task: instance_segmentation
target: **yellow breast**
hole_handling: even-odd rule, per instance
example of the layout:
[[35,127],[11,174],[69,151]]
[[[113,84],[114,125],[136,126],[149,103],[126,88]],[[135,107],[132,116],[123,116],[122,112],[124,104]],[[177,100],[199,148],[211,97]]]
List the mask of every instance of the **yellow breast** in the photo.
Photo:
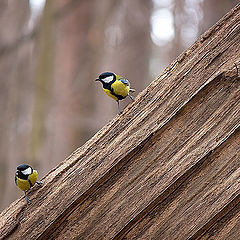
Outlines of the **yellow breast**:
[[106,94],[110,97],[114,99],[116,102],[118,99],[116,96],[112,95],[111,91],[107,89],[103,89]]
[[[16,181],[17,186],[23,191],[25,191],[31,188],[30,184],[28,180],[23,180],[19,178],[17,178]],[[37,179],[37,171],[35,170],[33,170],[33,172],[29,177],[30,182],[31,180],[32,186],[36,183]]]
[[129,86],[128,86],[120,81],[116,80],[112,85],[112,88],[115,94],[119,95],[123,97],[126,97],[129,93]]

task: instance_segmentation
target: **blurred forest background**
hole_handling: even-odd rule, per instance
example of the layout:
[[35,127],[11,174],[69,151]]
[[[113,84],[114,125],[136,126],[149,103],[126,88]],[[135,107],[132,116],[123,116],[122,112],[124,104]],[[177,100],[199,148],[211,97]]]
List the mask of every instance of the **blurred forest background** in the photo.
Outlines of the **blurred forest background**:
[[[14,178],[16,166],[21,163],[28,163],[38,170],[40,178],[69,155],[73,151],[84,143],[117,114],[117,106],[115,102],[104,94],[100,84],[94,81],[101,72],[112,71],[128,78],[136,92],[135,96],[154,80],[179,54],[185,50],[205,31],[214,24],[226,13],[237,4],[238,0],[90,0],[63,0],[51,1],[37,0],[26,1],[12,0],[0,0],[0,178],[1,182],[0,195],[0,210],[6,207],[19,196],[24,194],[15,187]],[[132,101],[127,99],[121,102],[122,107]]]

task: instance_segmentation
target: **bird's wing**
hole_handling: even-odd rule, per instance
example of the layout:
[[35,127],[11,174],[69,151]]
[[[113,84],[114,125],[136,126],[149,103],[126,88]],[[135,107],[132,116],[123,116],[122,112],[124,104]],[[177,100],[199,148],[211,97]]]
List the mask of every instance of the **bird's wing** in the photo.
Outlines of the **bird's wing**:
[[129,82],[128,81],[128,80],[121,78],[123,79],[119,79],[119,81],[120,81],[127,86],[130,86]]

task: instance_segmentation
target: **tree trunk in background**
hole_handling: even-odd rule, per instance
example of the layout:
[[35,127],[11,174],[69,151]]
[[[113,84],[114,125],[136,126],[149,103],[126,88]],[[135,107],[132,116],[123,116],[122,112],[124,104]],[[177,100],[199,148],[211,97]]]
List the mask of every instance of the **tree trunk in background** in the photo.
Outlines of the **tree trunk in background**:
[[184,4],[185,0],[174,0],[173,14],[174,18],[174,38],[172,42],[172,46],[171,51],[169,54],[170,58],[169,60],[175,59],[179,54],[183,52],[184,49],[183,44],[183,39],[181,34],[181,30],[184,23],[183,21],[184,19],[182,16],[184,12]]
[[21,40],[24,33],[28,30],[27,26],[29,18],[29,9],[27,1],[12,1],[2,0],[0,3],[0,20],[1,24],[0,31],[0,71],[1,75],[0,88],[0,124],[1,128],[0,139],[0,151],[1,155],[0,160],[0,180],[1,184],[0,193],[0,203],[1,209],[5,207],[18,196],[20,195],[20,191],[17,191],[14,181],[14,173],[17,164],[25,161],[25,158],[29,141],[29,135],[31,131],[31,113],[33,96],[32,92],[33,88],[33,84],[31,79],[32,69],[31,55],[32,43],[27,40],[22,44],[18,45]]
[[34,94],[33,108],[32,123],[32,129],[30,139],[29,153],[28,157],[29,161],[33,164],[33,166],[42,172],[42,171],[46,172],[50,165],[52,167],[57,163],[55,162],[52,163],[51,155],[48,153],[52,151],[51,143],[49,143],[47,136],[50,128],[47,123],[47,119],[49,111],[51,104],[53,69],[54,63],[54,50],[55,46],[54,39],[54,1],[47,1],[43,13],[42,20],[40,24],[37,37],[35,41],[35,51],[36,63],[34,69],[34,75],[33,80],[35,85]]

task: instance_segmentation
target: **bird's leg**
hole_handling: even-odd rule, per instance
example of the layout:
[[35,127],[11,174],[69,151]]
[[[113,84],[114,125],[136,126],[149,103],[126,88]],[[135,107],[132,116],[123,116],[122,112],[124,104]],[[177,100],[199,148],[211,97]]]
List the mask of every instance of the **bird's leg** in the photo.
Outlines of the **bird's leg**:
[[26,191],[24,191],[25,195],[25,198],[28,204],[30,204],[30,200],[27,195]]
[[44,183],[40,181],[36,181],[36,182],[38,185],[42,185]]
[[118,108],[118,113],[120,116],[121,112],[119,102],[119,100],[117,100]]
[[237,78],[238,76],[238,68],[236,63],[234,63],[236,68]]
[[135,98],[129,94],[128,95],[131,99],[133,102],[135,99]]

